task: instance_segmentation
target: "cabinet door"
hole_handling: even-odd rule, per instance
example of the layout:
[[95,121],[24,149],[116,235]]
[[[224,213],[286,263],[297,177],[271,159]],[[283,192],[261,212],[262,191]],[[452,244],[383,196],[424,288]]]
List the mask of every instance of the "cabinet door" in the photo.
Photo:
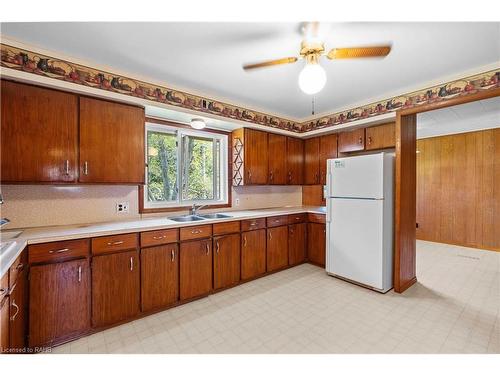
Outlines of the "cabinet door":
[[27,317],[28,309],[28,303],[27,298],[28,294],[27,287],[27,270],[23,270],[17,277],[16,283],[10,293],[10,325],[9,329],[10,337],[10,347],[13,349],[22,349],[26,347],[27,330],[28,316]]
[[246,176],[246,184],[268,184],[268,134],[265,132],[245,128],[244,145],[244,165]]
[[268,135],[269,163],[269,184],[274,185],[283,185],[287,184],[287,167],[286,163],[287,153],[287,141],[286,136],[269,133]]
[[145,124],[143,108],[141,108],[89,98],[80,98],[80,182],[144,184],[145,164],[144,128]]
[[139,312],[140,279],[139,260],[137,250],[107,255],[94,256],[92,260],[92,320],[93,326],[97,327],[115,323],[136,316]]
[[75,336],[88,330],[90,326],[90,273],[89,264],[87,259],[30,267],[29,298],[29,347],[50,345],[59,339]]
[[306,258],[306,234],[307,228],[305,223],[289,225],[288,230],[288,255],[289,265],[294,265],[302,263]]
[[268,272],[280,269],[286,267],[288,264],[288,226],[279,226],[281,227],[267,228],[267,270]]
[[325,267],[326,247],[326,228],[325,224],[313,223],[309,223],[307,236],[308,242],[308,258],[310,262]]
[[209,293],[212,287],[212,243],[211,239],[186,242],[180,244],[180,299],[184,300],[204,295]]
[[10,334],[9,330],[10,324],[9,325],[10,318],[9,309],[10,305],[9,296],[6,296],[0,299],[0,354],[7,352],[9,348]]
[[327,161],[328,159],[332,159],[337,157],[337,134],[331,134],[320,137],[319,167],[319,172],[320,178],[319,185],[326,185]]
[[305,165],[304,180],[304,184],[315,185],[319,184],[319,136],[314,138],[306,139],[305,142]]
[[338,152],[346,152],[361,151],[365,149],[365,129],[357,129],[352,131],[348,131],[339,133],[338,144]]
[[241,239],[239,233],[214,238],[214,259],[213,263],[214,273],[214,289],[225,288],[240,282],[240,245]]
[[2,182],[74,182],[77,178],[78,112],[77,99],[75,95],[28,85],[1,80],[1,166],[0,170]]
[[179,297],[179,271],[178,248],[178,244],[167,244],[169,245],[158,246],[141,249],[141,303],[142,311],[148,311],[164,307],[176,302]]
[[255,231],[243,232],[242,235],[241,260],[241,279],[244,280],[250,279],[263,274],[266,272],[266,229],[260,229]]
[[387,148],[395,147],[395,123],[388,123],[380,126],[372,127],[366,129],[366,150],[382,149]]
[[288,169],[287,183],[290,185],[300,185],[303,183],[304,167],[304,141],[300,139],[291,137],[287,137],[287,171]]

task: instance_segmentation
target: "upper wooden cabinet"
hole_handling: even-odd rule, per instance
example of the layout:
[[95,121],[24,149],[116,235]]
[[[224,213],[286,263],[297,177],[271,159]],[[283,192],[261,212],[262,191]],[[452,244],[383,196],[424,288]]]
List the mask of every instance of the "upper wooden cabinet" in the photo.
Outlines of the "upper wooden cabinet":
[[351,131],[347,131],[339,133],[338,144],[338,152],[342,152],[342,153],[346,152],[361,151],[365,149],[365,128],[357,129]]
[[366,128],[366,150],[382,149],[395,147],[395,122],[368,128]]
[[270,133],[268,135],[269,165],[269,184],[274,185],[287,185],[287,138],[286,136]]
[[328,159],[332,159],[338,157],[337,140],[337,134],[330,134],[320,137],[319,158],[319,185],[326,185],[327,161]]
[[269,168],[268,153],[268,133],[261,131],[245,128],[234,130],[232,136],[232,144],[234,149],[233,160],[233,185],[237,186],[248,185],[263,185],[268,184],[268,172]]
[[318,136],[314,138],[310,138],[305,140],[305,150],[304,155],[305,165],[304,180],[304,184],[310,185],[314,185],[319,184],[319,164],[320,144],[320,140]]
[[107,183],[143,184],[145,180],[145,159],[144,154],[145,150],[144,131],[145,121],[143,108],[89,98],[80,97],[80,182]]
[[78,141],[78,96],[68,93],[2,80],[1,85],[1,163],[0,174],[2,183],[65,182],[75,182],[78,175],[77,153]]
[[298,138],[287,137],[287,183],[290,185],[299,185],[303,184],[304,166],[304,141]]

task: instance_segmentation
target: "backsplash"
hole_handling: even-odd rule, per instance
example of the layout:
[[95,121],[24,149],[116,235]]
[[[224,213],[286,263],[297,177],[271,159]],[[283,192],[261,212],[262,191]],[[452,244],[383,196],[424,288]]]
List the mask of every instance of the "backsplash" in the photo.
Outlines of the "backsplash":
[[[132,220],[142,218],[138,212],[138,186],[93,185],[81,186],[23,185],[2,185],[1,189],[5,202],[1,207],[1,217],[6,217],[12,222],[3,228],[7,229],[57,225],[68,225],[109,221]],[[294,206],[302,204],[302,186],[248,186],[247,187],[233,188],[232,195],[233,205],[232,209],[236,210],[285,206]],[[116,213],[116,204],[120,202],[129,202],[129,213],[123,214]],[[157,216],[174,216],[175,212],[142,215],[142,217]],[[240,199],[237,207],[236,199]],[[184,210],[179,213],[185,213],[188,211]]]

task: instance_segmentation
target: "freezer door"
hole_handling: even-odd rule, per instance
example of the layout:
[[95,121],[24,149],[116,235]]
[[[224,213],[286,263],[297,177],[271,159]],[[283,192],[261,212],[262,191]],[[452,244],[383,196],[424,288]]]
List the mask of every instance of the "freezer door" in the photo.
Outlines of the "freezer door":
[[383,200],[349,199],[339,199],[335,198],[328,200],[328,208],[331,218],[327,230],[327,261],[326,268],[328,273],[340,276],[379,289],[383,289],[383,274],[384,270],[383,259]]
[[327,168],[328,170],[327,192],[329,197],[369,198],[384,198],[384,153],[377,153],[379,154],[365,155],[334,159],[328,160]]

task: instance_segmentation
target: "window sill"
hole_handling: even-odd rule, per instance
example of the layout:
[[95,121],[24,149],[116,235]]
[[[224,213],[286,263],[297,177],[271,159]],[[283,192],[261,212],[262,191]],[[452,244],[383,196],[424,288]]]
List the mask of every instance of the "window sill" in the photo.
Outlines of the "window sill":
[[[168,212],[175,212],[192,209],[191,205],[187,206],[166,207],[158,208],[145,208],[141,206],[140,205],[139,212],[141,214],[155,213]],[[205,209],[225,208],[229,208],[232,207],[231,203],[228,203],[224,204],[220,204],[207,205],[203,208]]]

